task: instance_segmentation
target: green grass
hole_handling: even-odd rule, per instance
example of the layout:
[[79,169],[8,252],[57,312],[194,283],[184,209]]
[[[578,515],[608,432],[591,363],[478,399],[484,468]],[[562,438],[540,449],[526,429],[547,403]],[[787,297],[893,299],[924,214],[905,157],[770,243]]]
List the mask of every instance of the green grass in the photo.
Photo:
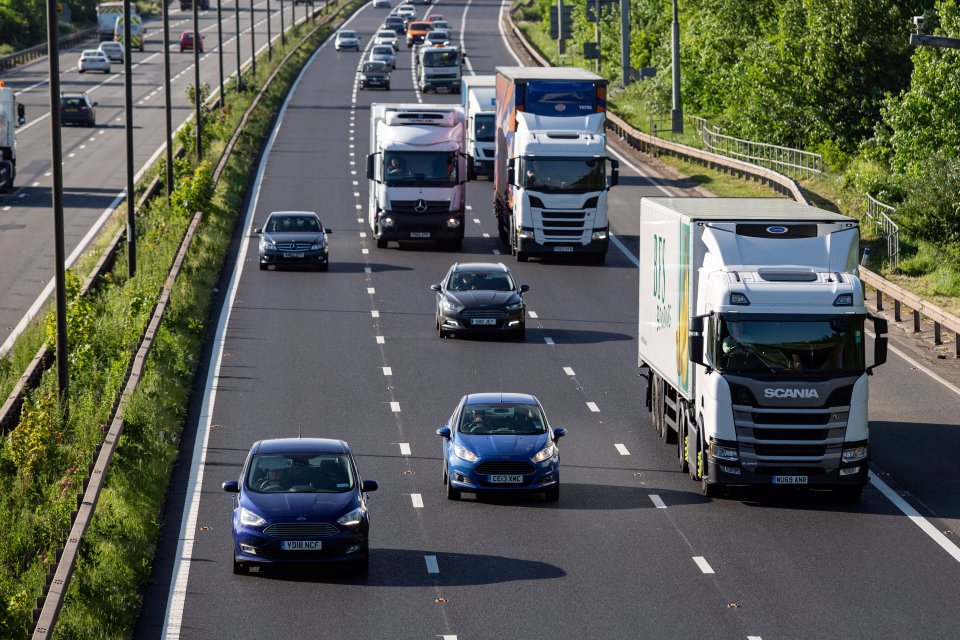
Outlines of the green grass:
[[[56,638],[122,638],[131,636],[139,605],[139,590],[149,578],[153,549],[159,534],[159,519],[209,315],[210,300],[250,174],[279,106],[303,63],[329,32],[329,27],[298,49],[252,117],[209,204],[185,265],[172,294],[170,305],[147,364],[145,375],[125,414],[126,425],[92,524],[82,544],[76,570],[55,631]],[[32,393],[20,425],[0,445],[0,520],[6,524],[0,531],[0,638],[26,638],[34,604],[56,547],[62,543],[91,455],[98,443],[129,358],[161,287],[189,217],[159,197],[141,212],[138,224],[138,277],[127,278],[123,253],[102,291],[71,314],[71,415],[64,425],[57,413],[55,371],[49,371],[39,389]],[[253,95],[229,93],[231,100],[211,129],[218,137],[207,145],[209,158],[218,157]],[[21,352],[32,354],[44,338],[40,327],[29,348],[18,345],[4,367],[7,378],[19,376]],[[247,76],[244,84],[260,86],[272,69],[262,57],[256,80]],[[278,64],[285,50],[275,46],[274,59]],[[180,163],[179,172],[188,176],[193,168]],[[354,0],[349,10],[362,6],[362,0]],[[177,190],[187,188],[182,179]]]

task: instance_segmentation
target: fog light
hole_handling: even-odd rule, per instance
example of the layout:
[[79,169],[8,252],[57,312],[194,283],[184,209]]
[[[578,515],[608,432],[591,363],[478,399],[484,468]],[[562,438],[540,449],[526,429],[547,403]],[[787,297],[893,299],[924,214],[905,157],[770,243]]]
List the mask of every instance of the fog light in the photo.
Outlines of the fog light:
[[534,230],[531,228],[521,228],[518,232],[518,238],[526,240],[534,239]]
[[461,220],[455,218],[451,218],[447,220],[447,224],[448,228],[453,229],[459,228],[461,224]]
[[257,555],[257,551],[256,548],[250,545],[240,543],[240,545],[242,552],[248,554],[253,555]]
[[361,546],[359,545],[352,545],[346,549],[346,554],[350,554],[358,552],[361,548]]
[[839,475],[842,477],[857,474],[860,469],[859,465],[854,467],[840,469]]
[[381,218],[380,222],[382,227],[387,228],[392,228],[395,226],[395,222],[393,218],[387,216]]
[[541,485],[549,484],[554,482],[554,474],[551,472],[542,477],[539,483]]
[[603,241],[608,239],[608,232],[605,228],[604,230],[597,230],[593,232],[591,237],[593,241]]
[[509,328],[510,327],[513,327],[519,325],[520,320],[513,320],[508,323]]
[[720,467],[724,472],[735,475],[740,475],[741,471],[739,467],[720,465]]

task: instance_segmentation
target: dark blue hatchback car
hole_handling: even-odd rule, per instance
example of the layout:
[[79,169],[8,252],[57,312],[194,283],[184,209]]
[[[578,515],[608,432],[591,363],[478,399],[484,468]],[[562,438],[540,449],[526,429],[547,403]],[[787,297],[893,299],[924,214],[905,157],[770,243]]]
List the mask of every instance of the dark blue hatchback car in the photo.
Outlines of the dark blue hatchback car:
[[533,395],[513,393],[480,393],[464,396],[446,424],[436,431],[443,439],[443,479],[448,499],[458,500],[463,492],[532,491],[543,492],[547,500],[558,500],[560,488],[558,440],[567,433],[566,429],[550,427],[539,401]]
[[362,480],[348,445],[341,440],[293,438],[257,441],[252,447],[248,455],[239,481],[223,482],[223,490],[237,494],[233,513],[234,573],[246,573],[249,566],[313,563],[348,563],[360,573],[366,573],[369,565],[367,493],[377,490],[377,482]]

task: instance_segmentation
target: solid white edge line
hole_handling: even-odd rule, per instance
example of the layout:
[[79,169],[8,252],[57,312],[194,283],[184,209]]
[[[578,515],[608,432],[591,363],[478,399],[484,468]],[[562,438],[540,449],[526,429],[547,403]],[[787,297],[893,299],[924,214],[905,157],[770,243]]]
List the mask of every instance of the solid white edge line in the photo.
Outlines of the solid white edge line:
[[[187,486],[187,495],[181,520],[181,526],[163,628],[161,636],[165,640],[178,640],[180,634],[192,558],[193,544],[200,501],[207,447],[216,397],[216,386],[222,361],[225,336],[249,244],[249,234],[244,232],[234,269],[226,295],[227,303],[218,320],[211,360],[213,368],[208,370]],[[311,57],[301,70],[286,97],[260,162],[254,184],[254,193],[248,205],[243,230],[250,228],[259,198],[261,184],[273,145],[284,121],[287,108],[301,80],[313,61],[327,45],[325,41]]]
[[960,563],[960,548],[950,540],[939,530],[925,518],[918,513],[913,507],[882,480],[871,471],[869,474],[870,482],[906,516],[951,556]]
[[508,1],[505,0],[501,3],[498,15],[498,28],[507,51],[513,58],[518,65],[523,66],[523,63],[514,51],[509,42],[503,28],[503,14],[504,8],[508,5]]
[[650,494],[649,497],[657,509],[665,509],[667,508],[665,504],[659,495],[655,494]]
[[714,574],[715,572],[703,556],[694,556],[693,560],[704,574]]
[[427,568],[427,572],[431,574],[439,574],[439,568],[437,558],[437,556],[433,555],[424,555],[425,563]]

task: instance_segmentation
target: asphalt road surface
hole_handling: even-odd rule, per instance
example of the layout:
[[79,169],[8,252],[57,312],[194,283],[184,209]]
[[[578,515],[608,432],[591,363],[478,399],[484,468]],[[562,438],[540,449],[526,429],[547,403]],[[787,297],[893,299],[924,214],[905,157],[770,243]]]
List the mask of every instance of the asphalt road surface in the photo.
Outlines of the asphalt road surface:
[[[713,500],[702,497],[655,435],[643,406],[644,383],[636,370],[637,206],[639,196],[679,192],[677,184],[634,162],[623,167],[623,182],[612,191],[611,226],[619,241],[603,265],[532,261],[524,264],[500,256],[489,181],[470,183],[467,236],[461,254],[422,247],[377,250],[365,225],[367,184],[364,176],[371,102],[416,102],[410,52],[403,46],[391,93],[355,90],[358,53],[320,49],[290,97],[262,164],[222,310],[206,383],[199,390],[167,508],[165,532],[136,638],[334,637],[343,639],[644,638],[956,638],[960,632],[957,586],[960,581],[957,420],[958,393],[895,354],[872,380],[874,479],[858,505],[840,504],[828,494],[744,492]],[[237,478],[250,443],[262,438],[297,436],[343,438],[351,444],[364,477],[381,482],[371,499],[371,572],[364,579],[325,570],[245,576],[232,575],[231,495],[220,491],[221,481]],[[545,503],[541,497],[446,501],[441,484],[441,442],[435,434],[463,393],[500,390],[535,393],[553,424],[571,430],[560,444],[563,484],[559,503]],[[529,290],[527,338],[523,343],[437,338],[430,284],[438,281],[453,261],[504,260]],[[254,228],[274,209],[315,209],[333,232],[330,273],[258,270]],[[462,34],[473,72],[492,73],[496,65],[515,64],[498,27],[498,1],[443,0],[424,9],[443,14]],[[387,11],[366,7],[350,22],[368,41]],[[919,513],[911,520],[883,491]],[[424,101],[457,102],[457,95],[430,95]],[[917,523],[942,533],[940,542]]]
[[[15,192],[0,196],[0,338],[0,354],[10,346],[9,336],[18,331],[37,313],[51,292],[54,269],[53,219],[52,215],[48,61],[44,59],[0,75],[0,79],[17,92],[17,99],[26,106],[27,122],[17,130],[18,169]],[[123,64],[114,63],[110,74],[76,71],[80,50],[97,47],[95,39],[60,54],[62,92],[86,91],[96,105],[97,127],[62,126],[65,245],[71,264],[96,234],[122,200],[126,179]],[[133,51],[134,167],[138,172],[160,154],[165,141],[162,20],[146,21],[145,52]],[[174,0],[170,15],[172,92],[172,118],[174,130],[194,113],[185,90],[194,84],[193,51],[179,52],[179,33],[192,28],[192,11],[180,12],[178,3]],[[219,85],[218,46],[215,1],[210,10],[201,12],[200,29],[204,39],[204,52],[200,55],[201,81],[216,91]],[[234,0],[222,1],[225,78],[236,71],[237,42]],[[254,0],[254,39],[257,50],[267,47],[267,0]],[[250,2],[240,0],[240,52],[245,64],[250,56]],[[271,34],[276,38],[280,34],[280,0],[270,1]],[[285,26],[291,26],[291,2],[283,5]],[[295,6],[296,20],[303,20],[308,4]]]

